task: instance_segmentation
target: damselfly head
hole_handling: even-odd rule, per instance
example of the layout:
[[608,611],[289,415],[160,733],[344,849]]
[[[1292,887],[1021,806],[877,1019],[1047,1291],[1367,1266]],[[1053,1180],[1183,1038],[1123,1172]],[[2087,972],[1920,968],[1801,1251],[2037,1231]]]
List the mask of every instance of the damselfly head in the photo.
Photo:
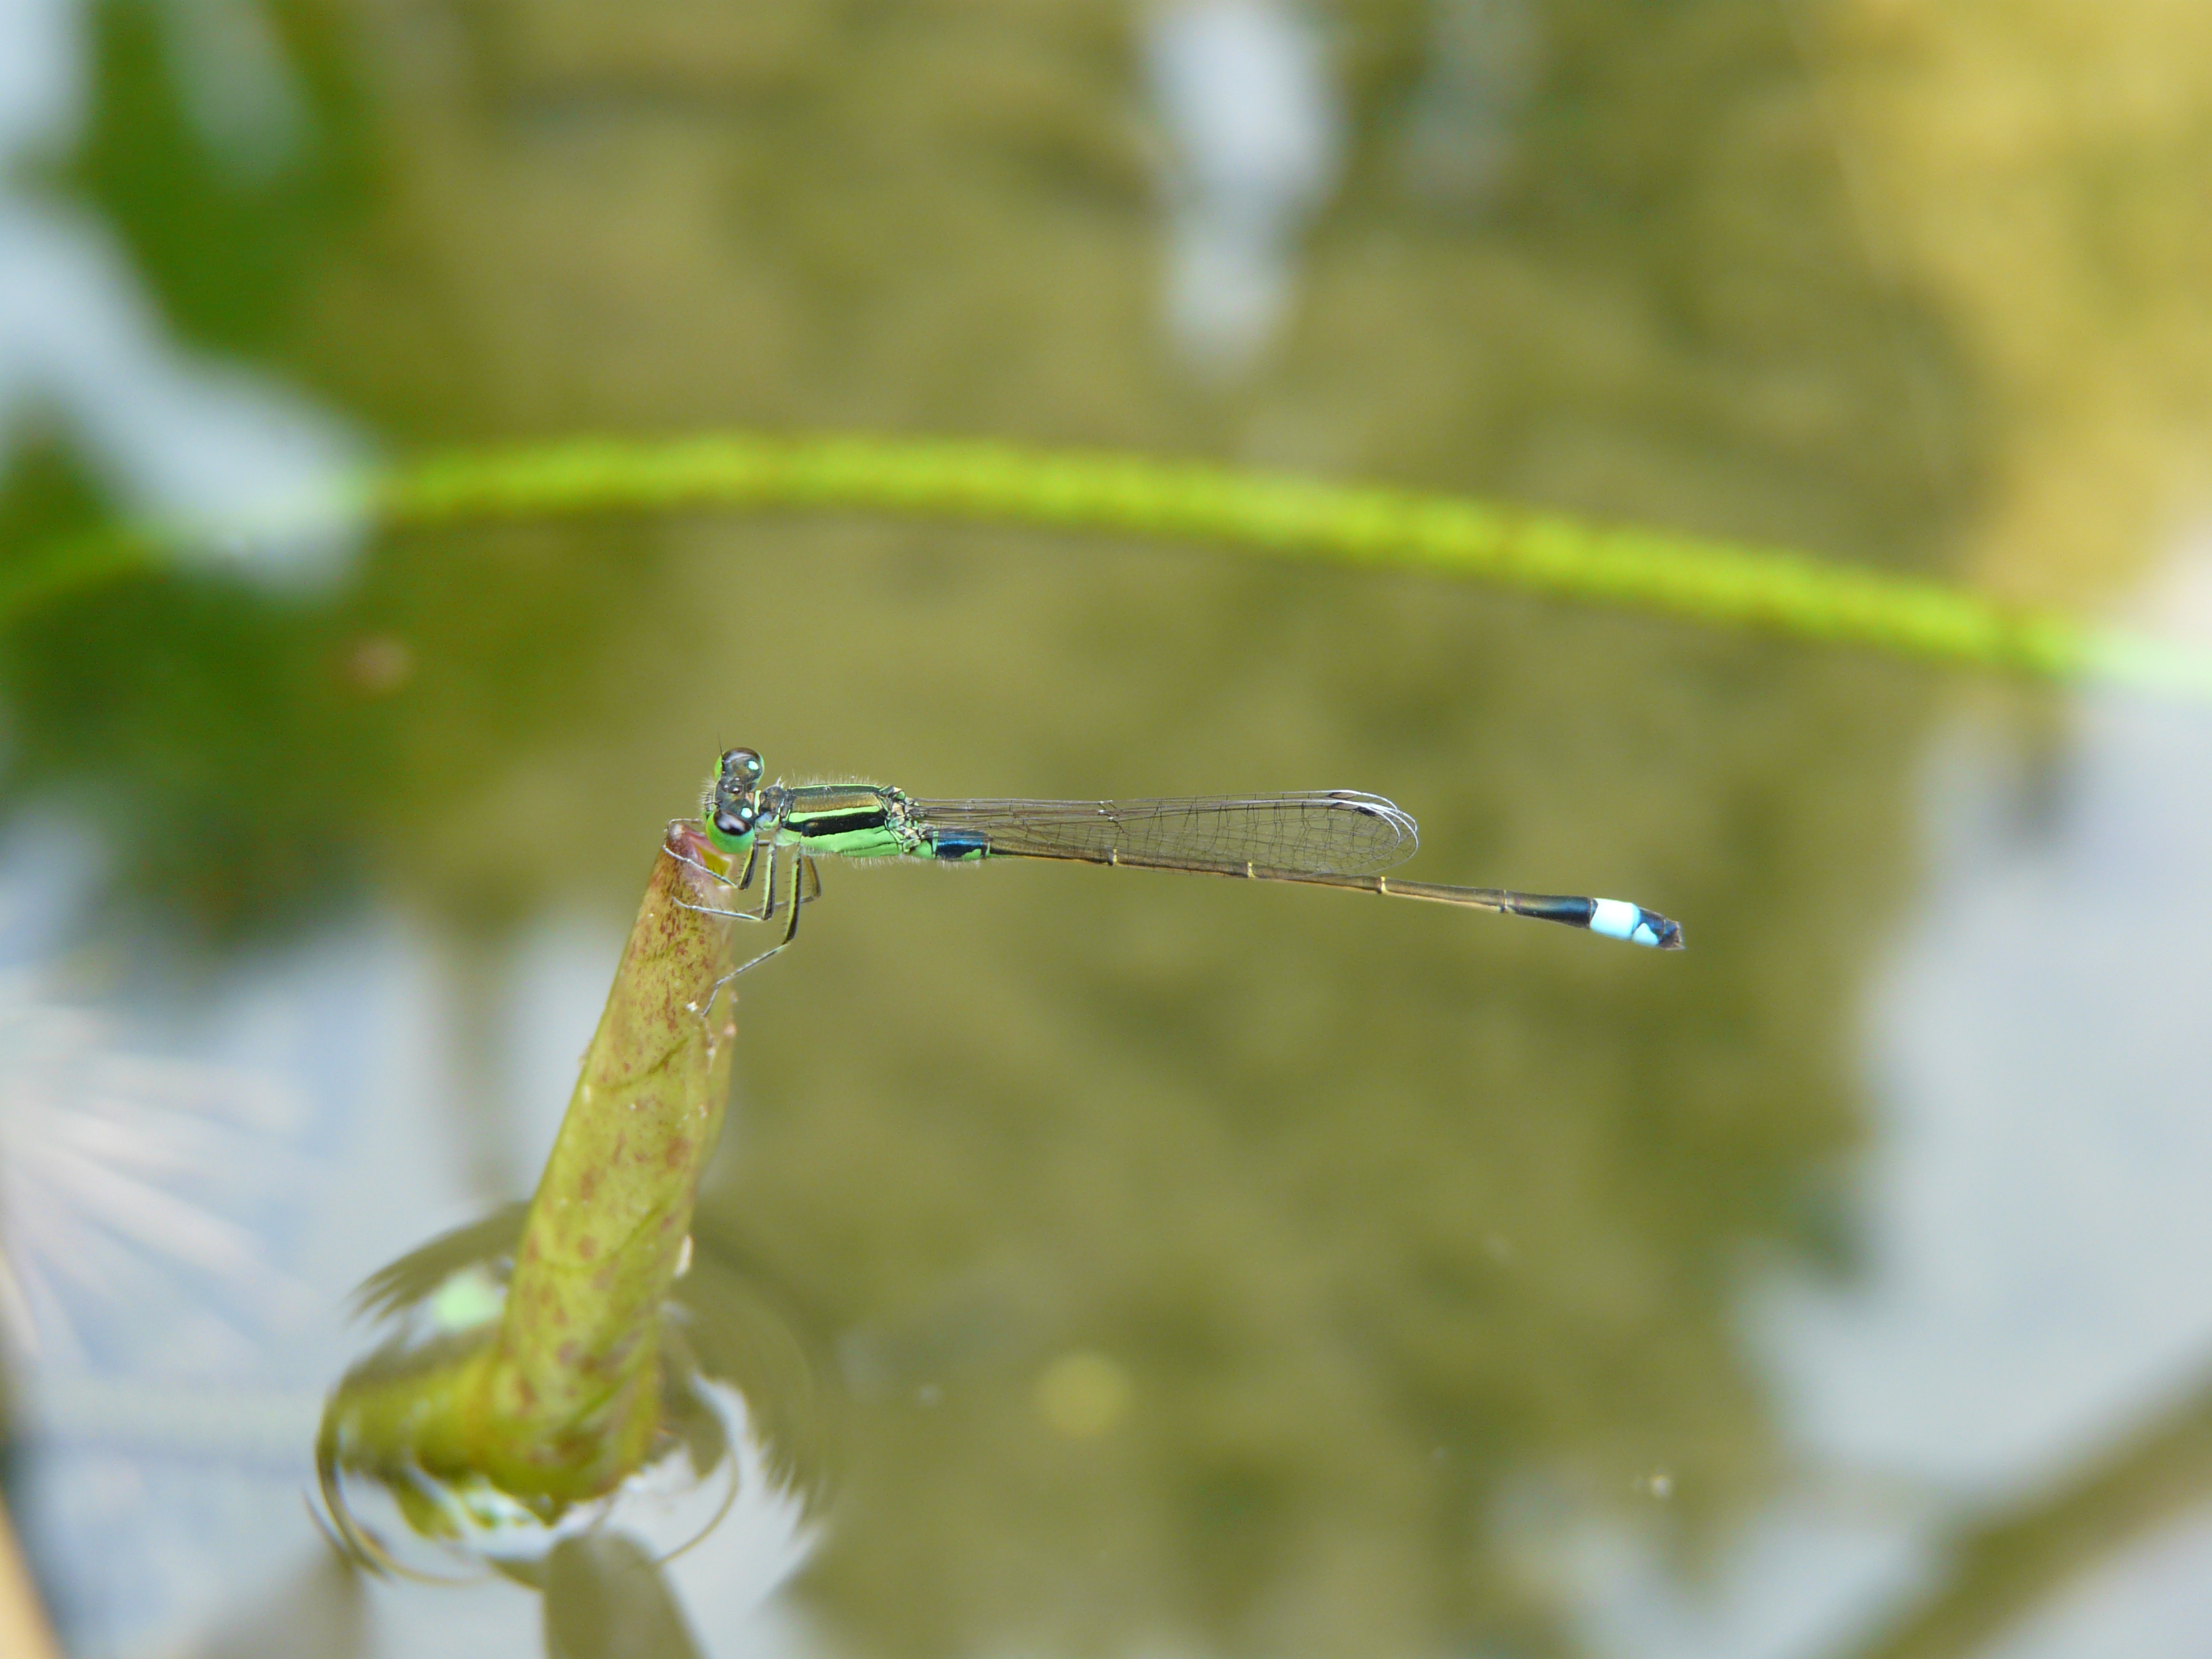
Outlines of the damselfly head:
[[755,793],[763,765],[757,751],[740,748],[725,751],[707,810],[713,836],[727,851],[739,850],[758,827],[759,806]]

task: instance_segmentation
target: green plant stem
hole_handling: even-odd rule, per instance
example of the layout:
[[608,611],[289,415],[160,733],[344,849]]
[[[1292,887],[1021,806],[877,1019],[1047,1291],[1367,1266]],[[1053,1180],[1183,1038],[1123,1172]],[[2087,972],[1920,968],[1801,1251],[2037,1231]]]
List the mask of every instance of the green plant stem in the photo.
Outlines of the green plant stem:
[[[833,435],[794,439],[737,434],[657,441],[580,441],[535,448],[435,456],[367,482],[358,492],[372,522],[392,530],[596,514],[796,511],[858,513],[1216,543],[1262,555],[1426,572],[1484,581],[1550,598],[1659,614],[1700,623],[1861,647],[1905,659],[2067,682],[2094,679],[2191,699],[2212,697],[2212,655],[2085,625],[2054,611],[2008,607],[1961,588],[1837,564],[1808,556],[1459,498],[1122,455],[1031,451],[991,442]],[[160,565],[165,532],[143,527],[82,538],[27,559],[0,583],[0,623],[59,594]]]
[[[712,1004],[717,982],[731,969],[730,922],[688,907],[727,903],[712,883],[665,848],[657,860],[608,1002],[527,1217],[497,1338],[483,1358],[471,1403],[484,1426],[485,1473],[504,1488],[586,1497],[608,1489],[637,1465],[659,1421],[658,1319],[685,1248],[700,1172],[719,1135],[727,1097],[735,1025]],[[690,857],[715,857],[696,824],[672,825],[669,842]]]
[[683,1260],[700,1173],[720,1130],[734,1050],[734,1024],[714,991],[731,967],[730,921],[687,907],[725,905],[724,890],[677,854],[720,866],[696,822],[672,824],[546,1168],[526,1218],[503,1311],[487,1340],[447,1346],[422,1366],[364,1370],[342,1384],[325,1416],[325,1462],[393,1477],[415,1468],[450,1484],[480,1479],[546,1514],[611,1490],[642,1462],[661,1423],[660,1311]]
[[389,479],[376,497],[384,520],[398,527],[599,512],[655,513],[696,509],[862,511],[935,520],[1108,532],[1221,544],[1255,552],[1468,577],[1550,597],[1668,614],[1704,623],[1867,646],[1905,657],[2069,680],[2104,662],[2106,654],[2088,632],[2055,615],[2008,610],[1960,589],[1835,565],[1793,553],[1749,549],[1651,531],[1591,526],[1559,515],[1443,496],[1124,456],[1029,452],[988,442],[726,435],[662,443],[580,442],[529,451],[435,459]]

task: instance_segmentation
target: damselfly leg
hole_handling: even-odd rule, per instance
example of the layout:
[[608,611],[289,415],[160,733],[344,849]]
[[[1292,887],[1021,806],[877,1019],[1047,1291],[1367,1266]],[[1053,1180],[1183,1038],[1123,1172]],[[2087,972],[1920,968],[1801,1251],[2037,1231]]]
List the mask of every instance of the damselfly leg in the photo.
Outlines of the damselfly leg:
[[[742,973],[778,954],[795,939],[803,902],[818,901],[821,895],[820,877],[814,860],[793,848],[790,862],[791,873],[787,899],[788,918],[785,933],[776,945],[734,968],[716,982],[716,991]],[[771,848],[765,880],[769,902],[760,916],[747,919],[765,920],[775,913],[774,893],[781,848]]]
[[[727,919],[758,922],[771,920],[775,913],[775,878],[777,848],[770,848],[768,876],[763,887],[762,909],[756,911],[726,909],[677,901],[682,907],[697,913]],[[741,893],[750,889],[753,880],[760,851],[757,841],[749,847],[743,867],[736,880],[692,857],[670,848],[671,855],[679,862],[708,877],[719,884]],[[819,897],[818,874],[815,880],[815,890],[811,897]]]

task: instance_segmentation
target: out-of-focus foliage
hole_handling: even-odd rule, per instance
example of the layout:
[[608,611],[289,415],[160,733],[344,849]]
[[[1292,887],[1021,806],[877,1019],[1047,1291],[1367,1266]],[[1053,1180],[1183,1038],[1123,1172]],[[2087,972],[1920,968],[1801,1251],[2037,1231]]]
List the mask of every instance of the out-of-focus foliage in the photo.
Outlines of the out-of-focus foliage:
[[[1191,1634],[1240,1652],[1559,1651],[1557,1595],[1522,1545],[1557,1516],[1614,1509],[1707,1540],[1761,1493],[1775,1460],[1731,1312],[1741,1273],[1772,1252],[1839,1253],[1825,1183],[1856,1133],[1843,1095],[1851,988],[1900,874],[1898,793],[1929,690],[1919,673],[1389,577],[994,532],[709,521],[416,534],[376,548],[356,588],[323,610],[176,578],[65,606],[15,634],[2,659],[18,795],[58,784],[103,803],[140,870],[135,896],[234,927],[284,915],[362,872],[453,927],[499,927],[549,901],[629,908],[658,836],[724,742],[749,741],[791,775],[856,770],[932,793],[1115,794],[1342,785],[1389,793],[1427,828],[1418,876],[1632,895],[1685,919],[1692,950],[1659,960],[1553,931],[1227,884],[1052,868],[878,874],[835,869],[799,947],[744,988],[740,1098],[715,1218],[805,1304],[854,1390],[846,1505],[806,1593],[862,1650],[922,1656],[1042,1643],[1097,1650]],[[1578,0],[1540,9],[1544,46],[1510,155],[1482,189],[1438,167],[1428,7],[1377,3],[1338,14],[1353,132],[1349,177],[1307,249],[1295,325],[1249,386],[1196,388],[1161,345],[1154,150],[1122,4],[301,0],[287,27],[325,64],[311,237],[283,246],[173,248],[164,228],[224,206],[217,180],[143,190],[112,136],[100,189],[189,331],[252,347],[401,446],[739,424],[981,434],[1208,456],[1506,497],[1930,573],[1984,463],[1954,325],[1868,253],[1820,96],[1774,6]],[[87,510],[58,462],[19,474],[6,509],[27,536]],[[1663,1468],[1676,1497],[1663,1514],[1638,1483]]]
[[1807,9],[1808,48],[1833,87],[1840,140],[1855,168],[1870,247],[1888,276],[1957,319],[1951,333],[1981,390],[1988,485],[1966,565],[1979,582],[2018,599],[2075,605],[2103,600],[2203,514],[2212,424],[2212,318],[2201,301],[2212,232],[2201,205],[2212,148],[2212,15],[2183,0],[2141,0],[2087,9],[2056,0],[1923,6],[1887,0]]

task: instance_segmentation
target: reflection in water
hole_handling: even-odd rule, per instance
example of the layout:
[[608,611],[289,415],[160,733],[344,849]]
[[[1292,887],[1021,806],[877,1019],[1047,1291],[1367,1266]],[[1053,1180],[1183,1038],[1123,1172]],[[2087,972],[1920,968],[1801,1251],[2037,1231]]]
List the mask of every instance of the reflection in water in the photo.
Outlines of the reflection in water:
[[639,1656],[641,1659],[690,1659],[701,1651],[680,1608],[662,1578],[657,1559],[635,1540],[622,1533],[596,1532],[564,1539],[555,1546],[544,1566],[543,1589],[547,1659],[600,1659],[604,1656]]
[[[252,1350],[246,1328],[297,1311],[304,1288],[268,1263],[253,1221],[307,1172],[290,1138],[306,1109],[296,1094],[234,1068],[129,1054],[109,1022],[89,1011],[54,1002],[34,975],[21,970],[0,985],[0,1210],[5,1217],[6,1256],[0,1263],[0,1306],[17,1341],[43,1364],[81,1367],[144,1352],[149,1343],[147,1309],[169,1310],[159,1342],[172,1363],[193,1370],[217,1370]],[[179,1281],[197,1283],[204,1294],[179,1300]]]
[[[95,1655],[175,1650],[256,1589],[313,1556],[313,1539],[301,1531],[317,1393],[343,1352],[334,1312],[363,1249],[397,1243],[386,1228],[424,1229],[459,1198],[442,1176],[438,1116],[450,1108],[434,1078],[428,1000],[416,993],[424,954],[403,938],[355,933],[238,966],[181,995],[128,975],[115,999],[130,1014],[130,1042],[103,1050],[101,1066],[145,1078],[191,1077],[200,1084],[200,1107],[181,1144],[222,1158],[219,1179],[174,1160],[149,1176],[220,1224],[217,1237],[294,1289],[276,1299],[239,1296],[228,1275],[167,1251],[167,1231],[125,1259],[99,1251],[76,1265],[101,1270],[64,1286],[63,1314],[84,1339],[72,1356],[41,1327],[42,1354],[21,1367],[10,1492],[70,1650]],[[174,1140],[133,1108],[121,1123],[131,1133],[97,1149],[131,1175]],[[10,892],[46,888],[53,866],[36,859],[14,866]],[[9,1214],[9,1251],[34,1261],[42,1241]],[[292,1109],[244,1134],[246,1109],[271,1101]],[[99,981],[98,961],[63,959]]]
[[[572,1548],[596,1537],[623,1537],[640,1553],[633,1565],[658,1583],[658,1565],[697,1551],[734,1567],[733,1542],[769,1585],[803,1560],[810,1544],[805,1516],[822,1475],[824,1427],[811,1368],[791,1329],[711,1243],[690,1250],[662,1321],[660,1435],[644,1467],[606,1497],[543,1514],[484,1481],[441,1482],[421,1469],[366,1472],[348,1460],[348,1394],[440,1364],[490,1337],[502,1307],[526,1212],[514,1205],[420,1247],[374,1277],[360,1293],[362,1306],[393,1328],[387,1340],[337,1388],[320,1455],[322,1492],[338,1534],[364,1567],[435,1582],[464,1581],[495,1570],[547,1591],[549,1620],[562,1562],[585,1572],[596,1558]],[[763,1553],[763,1535],[781,1539]]]
[[[1782,1383],[1790,1430],[1812,1477],[1727,1559],[1711,1601],[1686,1599],[1616,1538],[1586,1565],[1599,1645],[1611,1653],[1752,1659],[1849,1651],[1938,1591],[1943,1616],[1911,1624],[1900,1656],[1976,1652],[1993,1635],[2005,1655],[2198,1653],[2212,1581],[2212,1468],[2203,1454],[2206,1366],[2212,1355],[2212,1211],[2202,1196],[2212,1144],[2203,1080],[2212,1071],[2212,1024],[2203,1018],[2203,919],[2212,913],[2212,716],[2110,695],[2077,706],[2068,750],[2041,776],[1984,725],[1957,726],[1930,756],[1929,894],[1874,1001],[1872,1068],[1885,1127],[1865,1175],[1864,1281],[1847,1290],[1771,1284],[1755,1300],[1755,1329]],[[2181,643],[2212,641],[2212,556],[2194,549],[2165,574],[2141,606],[2142,624]],[[2102,1557],[2195,1505],[2199,1516],[2113,1565]]]
[[[441,955],[405,933],[349,931],[304,948],[237,964],[180,1004],[155,994],[134,997],[136,1062],[106,1047],[87,1052],[97,1074],[194,1084],[187,1150],[229,1149],[217,1182],[186,1160],[165,1173],[250,1260],[295,1287],[279,1299],[240,1295],[224,1275],[154,1249],[119,1279],[85,1273],[64,1293],[38,1355],[16,1357],[10,1497],[71,1651],[88,1655],[337,1652],[410,1658],[532,1651],[541,1644],[538,1595],[504,1581],[438,1592],[407,1585],[362,1591],[322,1565],[328,1555],[303,1515],[320,1393],[359,1342],[341,1316],[362,1265],[473,1207],[458,1147]],[[713,1394],[734,1499],[708,1539],[669,1565],[665,1577],[713,1655],[800,1639],[766,1600],[804,1561],[816,1536],[808,1506],[829,1462],[817,1369],[753,1279],[708,1242],[683,1283],[690,1314],[681,1335],[703,1370],[735,1384]],[[525,939],[576,938],[517,979],[509,1020],[538,1055],[574,1056],[596,1016],[612,952],[557,928]],[[8,947],[47,956],[69,933],[65,851],[82,843],[64,836],[21,846],[0,896]],[[730,1488],[684,1482],[658,1498],[658,1537],[699,1532]],[[415,1288],[452,1323],[481,1316],[497,1301],[482,1278],[459,1270]],[[0,1101],[11,1179],[43,1168],[15,1106]],[[240,1108],[276,1100],[300,1109],[246,1142],[229,1120]],[[29,1209],[7,1217],[9,1261],[43,1261]],[[48,1122],[49,1073],[39,1070],[30,1127]],[[81,1142],[99,1119],[65,1124]],[[162,1144],[129,1139],[134,1158]]]
[[1341,119],[1318,33],[1304,12],[1285,0],[1192,0],[1160,9],[1150,26],[1147,45],[1154,94],[1172,147],[1166,307],[1171,336],[1191,364],[1202,372],[1232,378],[1249,368],[1286,319],[1294,290],[1294,264],[1306,223],[1333,187],[1340,163]]
[[1528,104],[1543,67],[1543,21],[1534,0],[1436,0],[1431,57],[1407,114],[1399,159],[1409,185],[1419,196],[1461,212],[1477,212],[1491,204],[1514,158],[1516,124]]
[[453,1187],[431,954],[393,930],[356,930],[176,982],[173,957],[133,965],[80,941],[100,857],[96,842],[64,821],[21,823],[0,857],[0,1254],[18,1293],[9,1314],[10,1498],[71,1651],[94,1655],[174,1650],[319,1549],[301,1523],[319,1391],[345,1350],[335,1314],[362,1260],[435,1225],[467,1196]]
[[[43,421],[58,421],[121,507],[187,524],[242,525],[259,532],[202,544],[199,549],[290,580],[330,578],[344,564],[357,541],[343,489],[358,445],[331,415],[259,377],[190,356],[167,337],[129,262],[101,224],[23,180],[44,160],[70,147],[82,122],[89,7],[73,0],[0,0],[0,444],[11,445]],[[183,70],[186,98],[214,151],[247,174],[282,167],[301,143],[301,106],[267,25],[252,0],[169,0],[173,58]]]

